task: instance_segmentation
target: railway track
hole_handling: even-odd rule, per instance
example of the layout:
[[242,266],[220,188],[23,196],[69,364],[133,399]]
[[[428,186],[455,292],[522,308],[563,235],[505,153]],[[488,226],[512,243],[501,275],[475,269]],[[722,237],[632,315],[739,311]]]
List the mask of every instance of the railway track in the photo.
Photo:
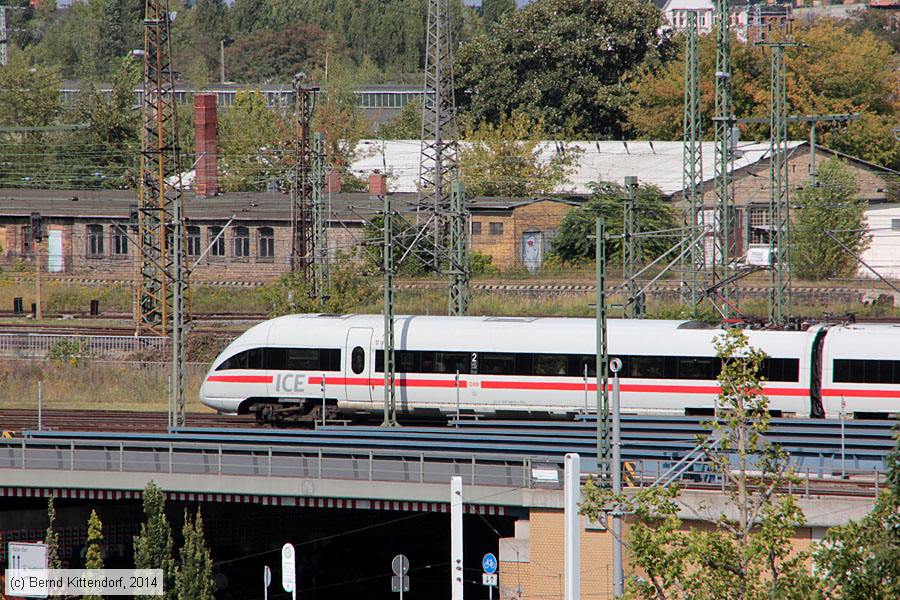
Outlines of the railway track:
[[[167,429],[167,413],[161,412],[109,411],[75,410],[44,410],[41,415],[41,429],[48,431],[66,430],[115,432],[120,433],[164,433]],[[7,432],[16,436],[24,431],[38,430],[38,416],[36,410],[12,409],[0,409],[0,431]],[[205,413],[188,413],[186,421],[189,426],[199,428],[246,427],[257,426],[253,417],[239,417]]]

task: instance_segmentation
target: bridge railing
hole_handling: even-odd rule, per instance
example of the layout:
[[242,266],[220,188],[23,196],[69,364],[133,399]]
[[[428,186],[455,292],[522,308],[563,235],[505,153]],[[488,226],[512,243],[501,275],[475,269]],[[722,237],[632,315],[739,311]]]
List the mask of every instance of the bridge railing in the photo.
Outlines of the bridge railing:
[[[533,476],[533,458],[491,457],[466,453],[440,452],[407,452],[396,450],[312,449],[305,447],[277,446],[250,447],[246,445],[212,444],[190,442],[161,444],[152,442],[88,440],[37,440],[22,438],[0,440],[0,469],[56,470],[230,476],[279,477],[421,483],[447,483],[451,476],[462,476],[465,484],[519,488],[542,487],[560,487],[550,482],[536,481]],[[541,459],[541,464],[556,461],[561,465],[561,459]]]
[[0,356],[34,358],[47,356],[56,349],[67,355],[71,354],[94,358],[119,358],[140,352],[150,351],[158,354],[167,350],[168,338],[152,336],[73,335],[67,334],[5,333],[0,333]]

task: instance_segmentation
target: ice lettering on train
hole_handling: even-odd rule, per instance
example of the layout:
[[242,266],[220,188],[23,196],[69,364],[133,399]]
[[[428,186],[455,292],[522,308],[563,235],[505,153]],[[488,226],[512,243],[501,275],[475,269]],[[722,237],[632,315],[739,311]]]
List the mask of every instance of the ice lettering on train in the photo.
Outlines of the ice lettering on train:
[[301,374],[285,373],[287,374],[276,374],[275,379],[276,391],[281,392],[302,392],[305,381],[305,375]]

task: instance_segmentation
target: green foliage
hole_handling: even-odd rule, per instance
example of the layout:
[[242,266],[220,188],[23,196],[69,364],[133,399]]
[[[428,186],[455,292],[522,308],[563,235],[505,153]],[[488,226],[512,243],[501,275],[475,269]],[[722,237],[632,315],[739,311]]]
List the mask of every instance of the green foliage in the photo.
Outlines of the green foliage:
[[850,276],[855,272],[858,265],[857,261],[837,244],[826,232],[831,232],[857,256],[868,247],[870,238],[865,225],[865,212],[868,202],[857,198],[859,189],[853,174],[839,159],[833,158],[819,168],[818,186],[805,188],[798,194],[795,203],[798,207],[792,227],[791,261],[794,274],[803,279],[817,280]]
[[570,147],[565,153],[556,153],[546,162],[542,161],[540,142],[544,136],[543,120],[533,120],[525,112],[515,112],[509,116],[502,116],[498,124],[485,123],[464,133],[464,138],[470,143],[460,148],[460,168],[467,193],[476,196],[509,197],[532,197],[550,194],[566,182],[567,175],[577,166],[578,150]]
[[222,175],[220,180],[224,191],[248,191],[265,189],[267,182],[280,179],[284,175],[283,149],[286,145],[288,126],[280,118],[277,112],[269,109],[263,94],[256,89],[237,92],[234,105],[222,114],[219,123],[219,140],[221,156],[220,168]]
[[[900,75],[893,67],[893,48],[868,31],[853,30],[846,20],[817,19],[795,30],[795,39],[803,46],[786,50],[788,114],[819,114],[857,112],[864,114],[862,118],[847,125],[820,123],[817,129],[819,143],[878,164],[896,169],[900,168],[900,144],[891,133],[900,104],[896,91],[900,85]],[[681,140],[682,134],[684,55],[680,50],[677,58],[657,68],[645,68],[632,82],[631,88],[635,96],[627,115],[631,131],[644,139]],[[758,47],[734,39],[732,45],[733,100],[737,117],[767,115],[769,111],[770,64],[769,55]],[[712,139],[714,108],[715,38],[711,34],[700,37],[701,107],[706,139]],[[744,139],[762,139],[768,136],[767,125],[742,126]],[[790,139],[805,139],[808,134],[808,124],[789,124]]]
[[326,55],[331,59],[345,51],[336,37],[325,32],[319,26],[295,22],[278,31],[266,29],[259,30],[238,39],[235,44],[226,49],[227,76],[229,80],[249,82],[277,82],[288,83],[297,72],[318,73],[324,70]]
[[288,273],[281,277],[276,283],[265,286],[259,290],[261,301],[266,307],[270,317],[300,313],[341,313],[354,312],[361,306],[366,306],[378,299],[378,290],[369,279],[365,277],[357,270],[358,264],[345,259],[333,263],[327,299],[315,299],[311,297],[311,289],[299,273]]
[[60,339],[51,346],[47,353],[47,359],[58,363],[62,362],[77,366],[92,356],[88,339],[83,338],[64,338]]
[[[591,185],[592,195],[583,205],[571,211],[563,218],[552,246],[551,255],[562,261],[571,262],[593,260],[595,256],[595,242],[592,238],[595,232],[595,221],[598,216],[604,218],[608,238],[606,250],[607,259],[612,262],[622,258],[622,237],[624,213],[623,203],[626,193],[624,187],[613,183],[599,182]],[[635,204],[639,226],[641,231],[657,231],[677,227],[677,215],[671,206],[665,202],[658,188],[644,184],[635,191]],[[670,248],[676,238],[653,237],[642,240],[637,246],[638,259],[646,261],[655,258]]]
[[48,500],[47,514],[48,520],[48,527],[45,534],[44,542],[47,546],[48,568],[53,569],[60,569],[62,566],[59,556],[59,535],[54,528],[56,517],[55,505],[53,495]]
[[881,492],[872,511],[861,519],[842,526],[829,529],[824,540],[818,547],[814,555],[815,565],[825,589],[825,597],[834,600],[886,600],[900,597],[900,447],[895,447],[887,459],[889,487]]
[[328,79],[321,84],[322,92],[317,101],[317,105],[313,117],[313,130],[324,134],[326,155],[333,167],[343,172],[353,159],[353,153],[359,140],[369,136],[371,132],[369,122],[362,113],[355,90],[361,79],[360,73],[354,71],[348,62],[334,61],[329,70]]
[[[92,510],[88,522],[87,545],[87,551],[85,557],[85,569],[102,569],[104,565],[102,550],[103,533],[102,528],[102,523],[95,510]],[[88,598],[100,598],[92,596]]]
[[818,590],[818,581],[808,573],[806,552],[794,552],[791,540],[796,528],[805,524],[804,516],[792,496],[779,493],[795,478],[789,468],[786,452],[763,439],[769,426],[768,399],[760,393],[760,369],[766,354],[750,345],[746,333],[732,328],[716,340],[716,351],[723,365],[718,381],[721,388],[718,403],[722,415],[713,422],[713,438],[720,441],[717,449],[706,446],[705,457],[710,470],[725,480],[726,512],[712,517],[707,527],[692,527],[679,518],[679,489],[644,488],[631,496],[615,496],[592,481],[586,486],[581,511],[593,520],[604,518],[610,504],[620,504],[638,517],[629,532],[630,564],[646,573],[646,579],[631,578],[627,583],[631,597],[644,599],[689,598],[725,600],[802,599],[814,597]]
[[209,550],[205,542],[203,524],[201,513],[199,508],[192,523],[186,509],[184,515],[183,537],[184,544],[180,551],[180,564],[176,573],[177,593],[178,600],[214,600],[215,585],[212,575],[212,562]]
[[[173,543],[170,525],[165,514],[165,494],[152,480],[143,490],[143,508],[146,520],[141,527],[141,534],[134,537],[134,548],[135,568],[142,569],[162,569],[165,594],[161,600],[174,600],[178,599],[176,584],[176,565],[173,556]],[[160,596],[150,596],[146,600],[160,600]]]
[[389,121],[380,126],[377,133],[380,138],[387,140],[402,140],[419,139],[421,134],[422,114],[422,103],[418,99],[408,102],[404,107],[399,114]]
[[483,19],[487,25],[494,24],[507,14],[513,13],[516,9],[516,0],[483,0],[481,6]]
[[586,136],[621,136],[627,106],[633,93],[628,83],[631,73],[642,64],[654,63],[667,55],[670,46],[659,9],[644,0],[623,0],[616,2],[597,0],[538,0],[503,19],[489,31],[464,46],[458,54],[457,82],[459,106],[471,114],[476,122],[497,123],[502,116],[521,111],[542,120],[547,131],[556,136],[571,134]]
[[59,74],[54,68],[30,67],[20,55],[12,55],[6,67],[0,67],[0,125],[27,127],[47,126],[55,124],[60,111],[59,89],[61,85]]

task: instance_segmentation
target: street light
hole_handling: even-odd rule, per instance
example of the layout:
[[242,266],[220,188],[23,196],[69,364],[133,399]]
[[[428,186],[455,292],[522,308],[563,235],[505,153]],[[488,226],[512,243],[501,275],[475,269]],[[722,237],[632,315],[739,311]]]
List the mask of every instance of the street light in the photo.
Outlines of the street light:
[[220,40],[220,83],[226,83],[225,66],[225,47],[231,45],[235,40],[231,36],[226,36]]

